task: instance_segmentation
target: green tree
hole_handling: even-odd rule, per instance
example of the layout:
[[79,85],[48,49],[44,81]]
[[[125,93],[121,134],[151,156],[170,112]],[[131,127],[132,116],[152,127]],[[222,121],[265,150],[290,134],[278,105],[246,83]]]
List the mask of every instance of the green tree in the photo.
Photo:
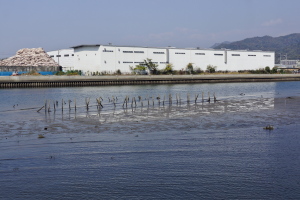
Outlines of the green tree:
[[130,69],[132,73],[133,74],[146,74],[146,71],[147,67],[142,65],[136,65],[135,67],[131,66],[130,65]]
[[265,69],[266,74],[267,73],[271,73],[271,70],[269,66],[266,66]]
[[188,66],[187,64],[186,69],[190,74],[193,73],[194,69],[193,68],[193,63],[188,63]]
[[215,73],[216,72],[216,68],[218,67],[212,65],[208,65],[206,71],[210,73]]
[[275,74],[276,73],[278,72],[278,67],[276,66],[274,66],[271,71],[271,73]]
[[163,71],[164,73],[169,74],[173,72],[173,66],[170,62],[169,65],[168,63]]
[[146,67],[142,65],[135,65],[137,66],[133,69],[136,70],[145,71],[146,69]]
[[120,69],[117,69],[116,72],[117,75],[121,75],[122,74]]
[[153,74],[157,74],[158,66],[158,65],[152,62],[152,59],[146,58],[148,59],[144,60],[144,66],[146,66],[152,75]]

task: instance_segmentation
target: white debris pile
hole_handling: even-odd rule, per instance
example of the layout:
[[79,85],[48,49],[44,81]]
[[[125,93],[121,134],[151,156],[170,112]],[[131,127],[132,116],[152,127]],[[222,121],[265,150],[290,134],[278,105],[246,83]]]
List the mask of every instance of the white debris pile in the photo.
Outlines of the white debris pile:
[[37,67],[41,66],[46,67],[57,67],[60,65],[54,61],[42,48],[36,48],[28,49],[30,48],[25,48],[18,51],[17,51],[16,55],[0,61],[0,66],[23,66],[30,67],[28,66]]

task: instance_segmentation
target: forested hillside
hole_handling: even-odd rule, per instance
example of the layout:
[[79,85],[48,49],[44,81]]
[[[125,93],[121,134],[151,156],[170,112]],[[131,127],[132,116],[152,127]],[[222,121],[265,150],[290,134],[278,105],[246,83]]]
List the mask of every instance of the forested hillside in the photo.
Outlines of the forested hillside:
[[223,43],[219,45],[214,47],[214,49],[218,49],[225,48],[235,50],[247,49],[252,50],[274,51],[275,51],[275,55],[276,59],[275,63],[279,63],[280,52],[282,54],[281,58],[284,59],[286,57],[282,56],[287,54],[287,58],[290,60],[300,60],[300,33],[296,33],[288,35],[277,37],[266,36],[260,37],[249,38],[239,41],[228,43],[230,44]]

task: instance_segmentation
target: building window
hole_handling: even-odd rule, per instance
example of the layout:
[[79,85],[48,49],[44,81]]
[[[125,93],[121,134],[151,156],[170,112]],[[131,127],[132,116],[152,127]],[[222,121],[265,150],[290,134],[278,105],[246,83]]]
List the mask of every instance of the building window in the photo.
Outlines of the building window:
[[183,52],[175,52],[175,54],[186,54]]
[[69,54],[65,54],[64,57],[69,57]]
[[165,54],[165,52],[153,52],[153,54]]
[[195,55],[205,55],[205,53],[195,53]]
[[247,55],[250,56],[257,56],[255,55]]
[[143,64],[145,62],[135,62],[133,63],[139,64]]
[[240,54],[232,54],[232,56],[240,56]]
[[120,64],[120,61],[117,62]]
[[134,51],[134,53],[144,53],[144,51]]
[[108,50],[104,49],[103,52],[113,52],[113,50]]
[[74,54],[71,55],[74,56]]
[[160,62],[160,64],[168,64],[168,62]]
[[223,54],[213,54],[216,56],[223,56]]
[[123,53],[133,53],[133,51],[123,51]]
[[134,62],[127,61],[123,61],[123,63],[132,63]]
[[265,57],[271,57],[271,55],[262,55]]
[[51,58],[55,56],[54,55],[50,55]]
[[106,61],[103,62],[106,64]]
[[56,55],[56,57],[61,57],[61,55]]

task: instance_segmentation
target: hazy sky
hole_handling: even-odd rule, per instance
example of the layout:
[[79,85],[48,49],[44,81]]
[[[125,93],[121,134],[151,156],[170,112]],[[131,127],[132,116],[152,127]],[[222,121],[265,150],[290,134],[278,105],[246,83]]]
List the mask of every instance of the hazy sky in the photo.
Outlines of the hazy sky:
[[107,44],[158,47],[172,46],[177,47],[196,47],[207,48],[218,42],[229,41],[236,41],[251,37],[269,35],[275,37],[300,32],[300,0],[172,0],[0,0],[0,58],[11,56],[18,50],[22,48],[31,48],[42,47],[47,51],[60,49],[81,44]]

